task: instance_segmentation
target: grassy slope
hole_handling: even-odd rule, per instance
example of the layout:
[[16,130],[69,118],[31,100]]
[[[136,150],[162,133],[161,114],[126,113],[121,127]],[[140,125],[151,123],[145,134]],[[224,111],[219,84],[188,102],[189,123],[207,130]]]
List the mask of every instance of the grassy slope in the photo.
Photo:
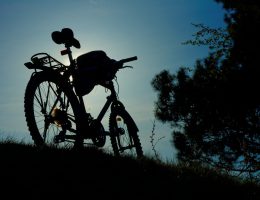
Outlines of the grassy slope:
[[[240,183],[211,171],[202,169],[192,169],[158,163],[149,158],[138,160],[125,157],[118,158],[95,149],[91,148],[87,148],[81,151],[64,150],[60,150],[53,148],[37,149],[33,146],[13,143],[0,143],[0,157],[1,161],[0,166],[0,195],[0,199],[13,199],[17,197],[24,199],[89,199],[90,197],[99,199],[103,198],[126,199],[189,199],[244,199],[248,200],[253,199],[260,199],[260,188],[253,185]],[[7,198],[1,198],[4,194]]]

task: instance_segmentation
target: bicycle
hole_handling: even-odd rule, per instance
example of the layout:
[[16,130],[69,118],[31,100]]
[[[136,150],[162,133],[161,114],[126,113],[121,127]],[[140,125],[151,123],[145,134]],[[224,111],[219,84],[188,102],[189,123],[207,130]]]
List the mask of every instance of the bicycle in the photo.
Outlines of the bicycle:
[[[61,31],[53,31],[52,38],[55,43],[65,45],[65,50],[61,51],[61,55],[68,55],[70,65],[66,66],[46,53],[39,53],[35,54],[31,57],[31,61],[24,64],[28,69],[34,70],[26,87],[24,99],[24,109],[26,121],[30,134],[36,146],[48,145],[65,146],[71,143],[73,148],[79,148],[84,146],[86,140],[90,140],[92,145],[99,147],[103,147],[106,143],[106,137],[109,136],[114,154],[119,155],[130,154],[139,157],[143,156],[142,146],[138,134],[138,127],[134,121],[119,98],[114,86],[115,75],[120,69],[129,68],[133,66],[124,66],[125,63],[137,60],[136,56],[117,61],[109,58],[109,66],[104,70],[99,71],[101,78],[98,78],[98,74],[93,74],[90,69],[89,73],[92,79],[87,85],[85,82],[87,73],[83,73],[79,66],[85,63],[80,63],[80,61],[93,62],[90,58],[92,54],[98,53],[104,55],[103,51],[90,52],[78,57],[77,59],[73,59],[72,54],[71,47],[80,48],[80,42],[74,38],[73,30],[65,28]],[[100,85],[111,91],[110,94],[96,119],[93,118],[90,113],[86,112],[83,96],[91,91],[95,85]],[[111,111],[109,117],[109,131],[105,130],[101,122],[110,107]]]

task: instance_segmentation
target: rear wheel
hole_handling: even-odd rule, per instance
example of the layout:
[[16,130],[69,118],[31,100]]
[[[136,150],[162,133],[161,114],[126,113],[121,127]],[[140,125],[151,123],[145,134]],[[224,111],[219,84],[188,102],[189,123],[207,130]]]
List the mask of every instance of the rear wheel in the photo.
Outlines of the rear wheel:
[[134,122],[128,112],[124,109],[117,109],[113,111],[112,111],[110,115],[109,123],[110,137],[113,150],[115,155],[128,155],[136,157],[142,157],[143,153],[140,141],[137,132],[139,131],[138,130]]
[[75,142],[76,137],[78,128],[78,122],[80,118],[79,111],[79,104],[77,98],[70,85],[62,80],[62,76],[54,73],[40,72],[31,77],[26,88],[24,100],[24,104],[25,114],[27,125],[33,140],[36,145],[51,144],[59,146],[71,146],[71,142]]

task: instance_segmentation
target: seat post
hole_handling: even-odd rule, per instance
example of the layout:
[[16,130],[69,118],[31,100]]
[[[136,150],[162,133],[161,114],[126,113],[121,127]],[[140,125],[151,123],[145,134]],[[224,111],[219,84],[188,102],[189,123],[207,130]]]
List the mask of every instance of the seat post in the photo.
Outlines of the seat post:
[[67,54],[68,54],[69,59],[70,63],[70,66],[74,66],[74,61],[72,56],[72,52],[69,45],[65,45]]

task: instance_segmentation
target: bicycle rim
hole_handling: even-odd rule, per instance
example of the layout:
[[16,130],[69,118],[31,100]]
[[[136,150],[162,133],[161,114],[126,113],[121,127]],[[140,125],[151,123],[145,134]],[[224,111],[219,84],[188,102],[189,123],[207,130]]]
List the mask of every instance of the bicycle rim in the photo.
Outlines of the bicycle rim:
[[46,76],[46,73],[41,75],[35,75],[30,81],[26,89],[25,100],[25,114],[28,127],[31,135],[36,145],[46,144],[49,145],[54,145],[60,147],[69,147],[74,143],[74,139],[65,139],[64,134],[69,135],[73,138],[76,134],[77,126],[77,113],[75,112],[77,108],[77,102],[74,95],[69,89],[68,85],[60,82],[57,77],[50,76]]
[[143,153],[140,141],[135,126],[131,120],[130,119],[130,115],[124,110],[120,110],[122,111],[116,111],[110,114],[109,125],[111,137],[111,142],[113,150],[116,156],[117,155],[126,155],[136,157],[142,157]]

